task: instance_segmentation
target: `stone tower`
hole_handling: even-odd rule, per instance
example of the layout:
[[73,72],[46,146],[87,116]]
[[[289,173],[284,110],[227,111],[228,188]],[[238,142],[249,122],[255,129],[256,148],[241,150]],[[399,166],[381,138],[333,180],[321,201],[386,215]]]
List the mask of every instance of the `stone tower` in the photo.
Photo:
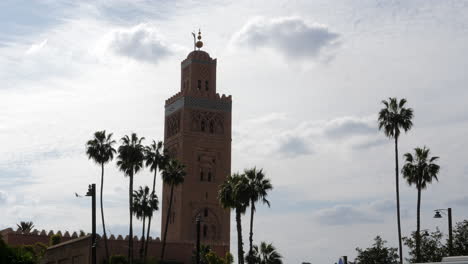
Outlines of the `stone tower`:
[[[231,163],[231,96],[219,95],[216,91],[216,70],[217,60],[211,58],[207,52],[201,50],[200,32],[199,40],[196,44],[197,50],[192,51],[181,63],[181,91],[165,101],[165,146],[171,155],[185,165],[187,174],[183,184],[175,188],[174,193],[173,208],[170,213],[167,240],[169,242],[196,243],[196,216],[201,215],[201,243],[212,246],[225,246],[229,251],[230,233],[230,211],[222,208],[219,203],[217,197],[219,187],[230,173]],[[170,193],[170,186],[164,185],[162,201],[162,235],[165,227]]]

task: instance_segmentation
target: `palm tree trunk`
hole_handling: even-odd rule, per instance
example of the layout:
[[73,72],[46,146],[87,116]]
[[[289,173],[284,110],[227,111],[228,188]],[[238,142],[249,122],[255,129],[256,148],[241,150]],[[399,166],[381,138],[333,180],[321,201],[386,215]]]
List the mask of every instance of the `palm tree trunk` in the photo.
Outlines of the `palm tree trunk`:
[[251,214],[250,225],[249,242],[249,256],[248,260],[249,264],[253,264],[252,261],[253,260],[249,257],[252,255],[253,241],[253,224],[255,208],[255,204],[253,200],[251,200]]
[[237,207],[236,210],[236,221],[237,225],[238,241],[238,263],[240,264],[244,264],[244,255],[243,246],[242,235],[241,216],[241,212]]
[[143,259],[144,252],[145,238],[145,228],[146,224],[145,222],[146,218],[143,214],[143,219],[142,236],[140,250],[140,260]]
[[421,197],[421,193],[420,182],[418,185],[418,192],[417,211],[417,222],[416,241],[416,256],[417,262],[421,262],[420,243],[421,239],[420,238],[420,215]]
[[398,234],[399,252],[400,264],[404,263],[403,262],[402,242],[401,235],[401,228],[400,213],[400,209],[399,188],[399,175],[398,154],[398,138],[399,137],[395,136],[395,162],[396,166],[395,170],[396,176],[396,194],[397,212],[397,216]]
[[160,263],[163,263],[164,261],[165,248],[166,244],[167,234],[169,222],[171,209],[172,205],[173,195],[174,185],[171,185],[171,189],[169,205],[166,218],[166,222],[164,234],[163,239],[161,256],[160,261]]
[[[151,226],[152,214],[150,214],[148,220],[148,227],[147,231],[145,247],[144,254],[144,261],[146,261],[147,254],[148,248],[150,230]],[[153,183],[152,194],[155,194],[155,186],[156,182],[157,172],[158,167],[156,166],[154,173]]]
[[128,252],[128,256],[129,264],[133,264],[133,220],[132,222],[133,211],[133,169],[132,169],[130,177],[129,188],[129,210],[130,214],[129,229],[129,237]]
[[106,253],[106,260],[109,260],[109,254],[107,237],[106,232],[104,217],[103,200],[103,194],[104,176],[104,163],[101,163],[102,174],[101,175],[100,201],[101,213],[102,223],[103,229],[104,241]]

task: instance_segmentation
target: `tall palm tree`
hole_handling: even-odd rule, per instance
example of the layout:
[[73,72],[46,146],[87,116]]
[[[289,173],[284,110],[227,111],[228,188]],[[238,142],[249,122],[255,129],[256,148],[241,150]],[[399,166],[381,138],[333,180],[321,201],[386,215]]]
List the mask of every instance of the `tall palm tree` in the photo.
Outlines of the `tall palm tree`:
[[142,219],[143,224],[142,231],[142,241],[140,251],[140,259],[142,259],[144,254],[145,241],[148,241],[148,235],[145,239],[145,226],[146,228],[145,222],[146,218],[152,217],[153,211],[158,210],[158,200],[157,196],[150,192],[149,187],[145,185],[144,189],[141,185],[138,191],[134,191],[133,196],[133,203],[134,213],[137,219]]
[[[133,213],[137,219],[141,219],[143,223],[142,228],[142,238],[141,240],[144,245],[145,238],[144,240],[144,238],[146,225],[145,224],[146,217],[145,212],[147,210],[147,206],[149,193],[149,187],[142,188],[141,185],[138,191],[137,190],[133,191]],[[142,257],[142,250],[141,250],[140,251],[140,260]],[[142,249],[144,247],[142,245],[141,249]]]
[[254,263],[259,264],[282,264],[282,256],[278,253],[276,249],[271,243],[269,244],[266,243],[261,241],[260,248],[256,245],[253,248],[253,255],[255,259]]
[[34,226],[34,225],[32,221],[27,222],[23,221],[21,221],[20,224],[17,224],[18,229],[23,233],[27,233],[31,231]]
[[169,202],[166,219],[162,247],[160,262],[164,262],[164,258],[167,234],[172,206],[174,190],[174,187],[178,186],[184,182],[185,174],[186,176],[185,166],[181,164],[175,159],[170,159],[162,171],[162,178],[164,183],[169,185],[171,188]]
[[406,153],[404,156],[406,162],[402,169],[402,173],[407,182],[410,186],[414,184],[416,186],[418,194],[417,201],[417,220],[416,243],[416,262],[421,262],[420,241],[420,217],[421,195],[422,190],[426,189],[428,184],[432,183],[433,178],[438,181],[437,175],[440,169],[440,166],[434,163],[439,157],[429,157],[430,151],[428,148],[424,147],[422,148],[415,148],[415,153],[414,157],[411,153]]
[[[152,194],[155,195],[156,178],[158,169],[164,168],[168,156],[165,150],[163,152],[163,143],[160,141],[157,142],[153,140],[152,144],[146,147],[145,148],[145,155],[146,167],[150,167],[150,171],[154,172],[152,190]],[[148,217],[148,224],[147,233],[146,237],[148,238],[150,233],[152,214]],[[146,240],[144,254],[144,260],[146,260],[147,253],[148,247],[148,240]]]
[[136,173],[138,173],[143,166],[144,156],[143,152],[144,148],[142,144],[144,137],[139,138],[136,133],[132,133],[130,137],[127,135],[121,138],[122,145],[118,149],[117,165],[122,172],[124,172],[124,175],[129,177],[129,210],[130,214],[129,231],[128,259],[130,264],[134,263],[133,262],[133,196],[133,178]]
[[86,143],[86,154],[88,155],[88,159],[92,159],[93,161],[101,166],[101,176],[100,197],[101,217],[104,237],[104,241],[106,253],[106,258],[109,259],[109,252],[106,231],[105,225],[105,221],[103,205],[103,196],[104,174],[104,165],[109,162],[113,160],[114,154],[117,152],[113,146],[116,142],[112,138],[112,132],[106,135],[106,131],[104,130],[102,131],[96,131],[93,138]]
[[404,107],[407,101],[404,98],[399,101],[395,98],[389,98],[389,101],[383,100],[382,103],[386,106],[380,110],[378,120],[379,126],[379,130],[383,130],[386,136],[394,139],[395,145],[395,167],[396,189],[397,218],[400,263],[403,263],[402,241],[401,234],[400,208],[399,189],[399,177],[398,154],[398,139],[402,130],[406,133],[413,125],[412,121],[413,115],[413,109]]
[[241,215],[244,214],[249,203],[249,196],[248,179],[243,175],[236,173],[228,177],[220,187],[218,198],[223,208],[234,209],[236,214],[237,233],[238,247],[238,264],[244,264],[244,256],[242,234]]
[[[249,192],[251,215],[250,223],[249,244],[250,242],[249,248],[249,252],[248,256],[252,255],[253,245],[253,227],[254,213],[256,209],[255,204],[256,202],[260,201],[266,204],[270,207],[270,202],[266,199],[267,195],[267,192],[273,189],[273,187],[269,179],[266,178],[264,173],[262,169],[258,170],[254,166],[254,168],[243,171],[248,180]],[[251,264],[255,263],[249,258],[247,258],[247,263]]]

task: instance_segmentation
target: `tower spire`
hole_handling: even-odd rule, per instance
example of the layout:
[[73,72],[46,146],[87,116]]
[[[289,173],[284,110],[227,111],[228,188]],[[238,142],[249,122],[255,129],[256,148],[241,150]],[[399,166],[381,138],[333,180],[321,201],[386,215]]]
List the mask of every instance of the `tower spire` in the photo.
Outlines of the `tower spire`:
[[199,51],[203,46],[203,42],[201,40],[202,36],[201,35],[201,30],[199,29],[198,35],[197,39],[199,40],[195,43],[196,49],[197,47]]

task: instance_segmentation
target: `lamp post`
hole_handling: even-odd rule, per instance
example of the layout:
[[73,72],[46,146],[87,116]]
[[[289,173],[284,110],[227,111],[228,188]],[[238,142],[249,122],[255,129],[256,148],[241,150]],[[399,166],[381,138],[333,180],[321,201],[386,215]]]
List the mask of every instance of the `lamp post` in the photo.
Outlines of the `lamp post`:
[[196,217],[196,230],[197,234],[196,243],[196,264],[200,264],[200,226],[201,218],[199,214]]
[[[451,208],[446,208],[448,209],[436,209],[435,212],[434,218],[442,218],[442,214],[440,213],[447,214],[448,218],[448,222],[449,238],[448,244],[449,256],[453,255],[452,254],[453,244],[452,224],[452,212]],[[447,211],[447,213],[444,212]]]
[[85,196],[91,196],[92,198],[92,224],[91,245],[91,264],[96,264],[96,184],[90,184],[88,187],[88,191]]

